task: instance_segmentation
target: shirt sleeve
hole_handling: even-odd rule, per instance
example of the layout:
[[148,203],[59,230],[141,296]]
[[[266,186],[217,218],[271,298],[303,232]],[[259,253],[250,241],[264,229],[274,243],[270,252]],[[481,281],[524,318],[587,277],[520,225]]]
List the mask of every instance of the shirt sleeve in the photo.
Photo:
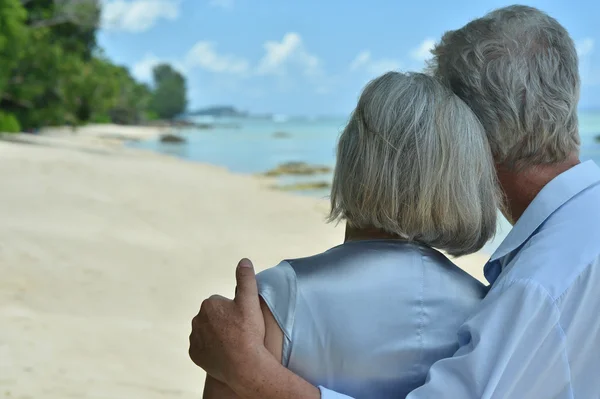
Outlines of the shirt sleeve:
[[[553,301],[544,288],[531,281],[514,281],[506,289],[489,292],[474,314],[459,330],[459,348],[453,357],[438,361],[431,367],[425,384],[408,395],[406,399],[454,399],[549,398],[562,399],[573,398],[570,386],[570,374],[564,339],[564,333],[559,323],[559,313]],[[349,397],[321,388],[321,399],[343,399]]]
[[296,305],[297,284],[295,271],[288,262],[284,261],[274,267],[265,270],[257,275],[257,279],[259,294],[265,302],[282,331],[284,335],[282,353],[282,364],[287,367],[291,350],[292,334]]
[[319,388],[321,395],[321,399],[353,399],[351,397],[331,391],[325,388],[325,387],[320,386],[317,388]]
[[552,299],[543,287],[534,282],[521,280],[510,283],[505,289],[490,292],[478,308],[476,312],[459,330],[459,348],[453,357],[438,361],[431,367],[425,384],[408,395],[407,399],[451,398],[478,399],[523,398],[572,398],[570,383],[570,373],[564,339],[564,333],[559,323],[560,314]]

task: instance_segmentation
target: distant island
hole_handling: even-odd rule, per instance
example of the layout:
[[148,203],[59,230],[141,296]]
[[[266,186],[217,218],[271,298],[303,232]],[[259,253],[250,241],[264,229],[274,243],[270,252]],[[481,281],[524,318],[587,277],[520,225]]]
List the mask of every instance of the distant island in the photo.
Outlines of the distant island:
[[249,113],[237,110],[234,106],[214,106],[188,112],[186,115],[189,116],[200,116],[223,117],[247,117]]

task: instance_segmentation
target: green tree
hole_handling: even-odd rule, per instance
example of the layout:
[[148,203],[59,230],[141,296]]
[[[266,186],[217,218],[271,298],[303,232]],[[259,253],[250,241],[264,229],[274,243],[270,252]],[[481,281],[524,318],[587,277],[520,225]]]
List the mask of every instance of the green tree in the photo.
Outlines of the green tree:
[[[27,14],[19,0],[0,0],[0,100],[8,96],[7,89],[11,84],[14,84],[13,79],[14,70],[18,67],[24,48],[27,42],[27,28],[25,24]],[[4,109],[4,112],[0,112],[0,132],[9,132],[19,131],[20,127],[15,116],[10,112]]]
[[84,78],[81,82],[81,86],[77,90],[84,101],[93,105],[90,111],[90,120],[94,122],[105,122],[109,121],[121,124],[133,124],[144,122],[151,96],[150,88],[135,81],[126,68],[112,64],[102,53],[98,52],[84,68]]
[[16,133],[21,132],[21,128],[19,123],[15,116],[11,114],[7,114],[1,111],[0,112],[0,136],[4,133]]
[[150,109],[163,119],[172,119],[185,111],[187,105],[186,92],[186,81],[184,76],[167,64],[160,64],[154,68],[153,72],[154,82],[154,90],[150,104]]
[[[22,47],[17,64],[12,68],[8,82],[0,97],[0,108],[16,116],[23,128],[28,129],[55,124],[77,124],[89,118],[91,105],[85,101],[78,89],[83,83],[86,62],[90,59],[96,45],[95,36],[99,19],[99,3],[95,0],[21,0],[26,16],[26,41]],[[15,0],[0,0],[1,5],[7,1],[11,2]],[[2,56],[2,63],[6,59]]]
[[21,0],[27,12],[27,24],[31,29],[50,28],[54,40],[61,41],[61,45],[67,52],[80,54],[86,59],[90,59],[96,47],[96,33],[100,19],[100,0]]
[[22,6],[19,0],[2,0],[0,3],[0,58],[2,61],[2,66],[0,69],[0,98],[9,81],[14,69],[18,65],[27,37],[27,30],[25,24],[27,12]]
[[152,101],[161,106],[157,98],[173,99],[178,109],[165,111],[169,114],[185,108],[185,82],[182,76],[168,67],[159,73],[161,95],[154,96],[149,87],[136,81],[125,67],[116,65],[106,58],[95,42],[100,15],[101,0],[0,0],[0,99],[0,131],[5,124],[7,129],[14,130],[16,125],[28,129],[45,126],[66,124],[77,125],[88,121],[130,124],[142,122],[154,113],[149,110]]

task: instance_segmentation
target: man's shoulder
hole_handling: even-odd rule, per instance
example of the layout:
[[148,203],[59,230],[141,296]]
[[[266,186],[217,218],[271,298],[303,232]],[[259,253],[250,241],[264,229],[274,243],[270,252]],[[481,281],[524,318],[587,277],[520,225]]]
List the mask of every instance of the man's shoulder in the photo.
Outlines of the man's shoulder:
[[600,225],[586,230],[584,225],[576,229],[565,227],[561,229],[558,223],[556,226],[545,226],[529,239],[527,243],[508,260],[504,266],[505,270],[501,278],[503,287],[514,281],[529,281],[543,288],[554,301],[562,296],[576,285],[582,285],[581,276],[590,276],[583,284],[600,284],[600,271]]

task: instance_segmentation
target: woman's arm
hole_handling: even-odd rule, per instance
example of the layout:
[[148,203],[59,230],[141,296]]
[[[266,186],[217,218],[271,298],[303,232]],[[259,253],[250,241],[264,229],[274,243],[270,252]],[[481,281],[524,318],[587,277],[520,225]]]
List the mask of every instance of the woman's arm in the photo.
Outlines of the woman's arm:
[[214,296],[203,301],[200,311],[193,319],[190,340],[189,356],[195,364],[204,369],[218,373],[242,399],[321,399],[320,390],[285,367],[269,352],[264,343],[265,333],[265,323],[258,294],[256,278],[252,263],[244,258],[238,265],[236,272],[237,288],[234,300]]
[[[249,399],[264,399],[268,398],[279,399],[322,399],[319,389],[293,373],[281,364],[283,348],[284,335],[268,307],[261,297],[260,305],[265,322],[265,348],[274,356],[258,356],[265,361],[256,360],[254,372],[247,373],[249,379],[240,382],[238,386],[240,398]],[[350,398],[340,396],[340,399]]]
[[[265,346],[280,364],[281,363],[283,346],[283,333],[265,302],[261,298],[260,303],[265,325]],[[238,395],[227,385],[215,379],[207,374],[203,394],[203,399],[239,399]]]
[[269,352],[273,355],[280,364],[282,360],[283,342],[284,334],[268,307],[262,298],[260,298],[260,304],[265,324],[265,346]]

